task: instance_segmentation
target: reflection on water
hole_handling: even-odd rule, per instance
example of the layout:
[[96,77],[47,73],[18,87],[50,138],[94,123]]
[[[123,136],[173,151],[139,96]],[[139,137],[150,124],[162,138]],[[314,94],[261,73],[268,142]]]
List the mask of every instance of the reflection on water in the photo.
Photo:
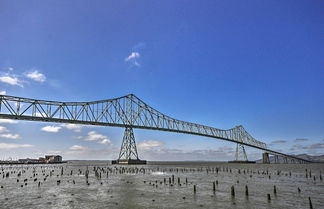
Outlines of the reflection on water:
[[103,161],[75,161],[62,165],[28,165],[2,166],[0,172],[0,208],[126,208],[205,208],[237,208],[252,209],[288,208],[301,209],[310,208],[309,196],[314,208],[324,208],[324,183],[322,174],[324,169],[324,164],[273,164],[269,165],[257,164],[235,164],[204,162],[159,162],[133,166],[116,166]]

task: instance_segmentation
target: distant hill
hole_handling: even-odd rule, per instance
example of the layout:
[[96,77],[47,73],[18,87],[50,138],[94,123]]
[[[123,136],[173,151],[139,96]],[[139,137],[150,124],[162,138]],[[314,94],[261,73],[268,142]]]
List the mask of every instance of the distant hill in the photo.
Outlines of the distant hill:
[[312,156],[313,155],[302,154],[298,154],[300,155],[295,155],[295,156],[306,160],[310,160],[316,162],[324,162],[324,155]]
[[[315,162],[323,162],[324,164],[324,155],[313,156],[311,155],[304,154],[301,154],[297,155],[292,155],[306,160],[309,160]],[[274,156],[270,156],[269,159],[270,157],[270,162],[274,162]],[[262,159],[260,159],[255,162],[259,163],[262,163]]]

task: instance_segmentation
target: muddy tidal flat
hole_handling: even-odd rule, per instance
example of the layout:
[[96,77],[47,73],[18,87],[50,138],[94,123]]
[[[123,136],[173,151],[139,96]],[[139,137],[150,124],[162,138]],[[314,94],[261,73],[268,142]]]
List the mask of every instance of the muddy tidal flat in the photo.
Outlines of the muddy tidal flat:
[[127,166],[113,165],[105,161],[72,161],[65,164],[53,165],[4,165],[0,167],[0,209],[9,209],[30,208],[35,209],[48,208],[115,208],[128,209],[157,208],[187,209],[191,208],[262,209],[282,208],[305,209],[311,208],[318,209],[324,209],[324,164],[233,164],[209,162],[151,162],[147,165],[135,165]]

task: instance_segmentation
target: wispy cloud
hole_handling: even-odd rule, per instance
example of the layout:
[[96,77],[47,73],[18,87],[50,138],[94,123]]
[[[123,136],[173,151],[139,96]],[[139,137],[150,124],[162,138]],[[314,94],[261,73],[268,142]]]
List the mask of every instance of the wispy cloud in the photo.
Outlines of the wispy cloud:
[[304,153],[313,155],[316,154],[323,154],[324,147],[324,143],[313,143],[315,144],[303,145],[299,144],[295,144],[288,150],[296,154]]
[[104,139],[97,142],[100,144],[111,144],[111,140],[107,139]]
[[272,144],[280,144],[285,143],[288,141],[284,140],[275,140],[270,143]]
[[106,145],[111,144],[111,140],[107,138],[109,137],[108,136],[98,133],[95,131],[91,131],[85,136],[76,136],[75,138],[84,140],[85,141],[96,142],[100,144]]
[[138,143],[137,147],[140,149],[150,149],[154,148],[161,147],[165,144],[163,142],[155,140],[145,140],[143,141],[139,143]]
[[75,132],[80,132],[82,127],[82,125],[76,124],[62,124],[61,126],[67,129],[71,130]]
[[83,140],[88,141],[92,141],[103,140],[108,139],[108,137],[104,135],[100,134],[95,131],[91,131],[87,133],[89,134],[83,138],[85,139]]
[[16,124],[19,122],[17,120],[7,119],[0,119],[0,123],[12,124]]
[[132,49],[133,51],[137,51],[142,49],[146,47],[146,43],[144,42],[139,42],[133,46]]
[[87,149],[86,148],[86,147],[79,145],[74,145],[70,147],[69,150],[75,151],[79,151]]
[[41,131],[56,133],[60,131],[61,127],[59,126],[46,126],[40,129],[43,130]]
[[216,149],[210,149],[190,150],[174,149],[163,147],[158,149],[151,148],[153,149],[142,149],[140,154],[143,159],[157,160],[161,160],[162,159],[167,161],[170,160],[172,161],[177,160],[181,161],[182,160],[214,160],[212,161],[219,160],[231,160],[233,159],[235,154],[233,148],[229,147],[220,147]]
[[0,126],[0,133],[8,132],[9,131],[6,127],[2,126]]
[[25,73],[25,76],[28,78],[38,82],[45,82],[46,80],[46,76],[43,74],[39,72],[37,71],[39,70],[34,70],[34,71],[27,73]]
[[5,119],[0,119],[0,123],[14,124],[18,123],[18,121],[17,120]]
[[[15,86],[18,86],[23,88],[25,86],[22,84],[28,83],[27,81],[22,78],[25,77],[34,81],[42,83],[46,81],[46,79],[47,79],[45,75],[37,70],[33,70],[26,72],[22,74],[18,74],[18,75],[13,72],[15,70],[11,67],[9,67],[8,69],[7,67],[7,72],[0,72],[0,82]],[[5,91],[3,91],[4,93],[5,95]]]
[[129,62],[130,63],[134,66],[135,66],[139,67],[140,65],[138,61],[141,56],[139,52],[132,52],[129,56],[125,58],[125,62]]
[[298,138],[293,141],[298,142],[304,142],[309,140],[306,138]]
[[314,143],[316,144],[312,144],[305,147],[307,149],[324,149],[324,143]]
[[6,91],[4,90],[5,91],[0,91],[0,95],[6,95]]
[[119,147],[118,148],[111,146],[103,146],[99,149],[96,149],[79,145],[73,145],[73,146],[67,149],[68,150],[63,150],[61,154],[66,159],[89,159],[87,160],[93,159],[91,160],[98,159],[115,159],[118,157]]
[[0,143],[0,149],[11,149],[22,148],[26,148],[33,147],[33,145],[27,144],[22,144],[6,143]]
[[9,134],[1,134],[0,136],[1,138],[14,139],[19,139],[20,137],[20,135],[18,134],[13,134],[7,133]]
[[5,76],[0,76],[0,82],[6,83],[12,85],[16,85],[22,87],[23,87],[22,81],[20,81],[17,77],[9,75],[3,75]]

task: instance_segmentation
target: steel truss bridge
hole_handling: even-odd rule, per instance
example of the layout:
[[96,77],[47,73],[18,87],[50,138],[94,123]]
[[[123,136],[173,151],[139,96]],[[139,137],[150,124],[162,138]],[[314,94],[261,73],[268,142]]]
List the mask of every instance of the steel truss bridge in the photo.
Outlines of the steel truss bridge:
[[209,137],[232,142],[237,143],[236,158],[238,158],[239,152],[243,152],[246,159],[244,145],[262,150],[269,154],[276,156],[276,158],[281,157],[292,162],[311,162],[306,160],[269,149],[267,148],[266,144],[254,138],[241,126],[237,126],[228,130],[224,130],[207,126],[175,119],[164,114],[151,107],[137,97],[133,93],[119,98],[88,102],[67,102],[49,101],[10,96],[4,95],[0,95],[0,118],[5,119],[23,120],[49,122],[78,124],[104,126],[125,127],[125,132],[119,156],[119,160],[126,159],[135,159],[139,160],[137,152],[135,140],[133,132],[133,128],[146,129],[173,132]]

